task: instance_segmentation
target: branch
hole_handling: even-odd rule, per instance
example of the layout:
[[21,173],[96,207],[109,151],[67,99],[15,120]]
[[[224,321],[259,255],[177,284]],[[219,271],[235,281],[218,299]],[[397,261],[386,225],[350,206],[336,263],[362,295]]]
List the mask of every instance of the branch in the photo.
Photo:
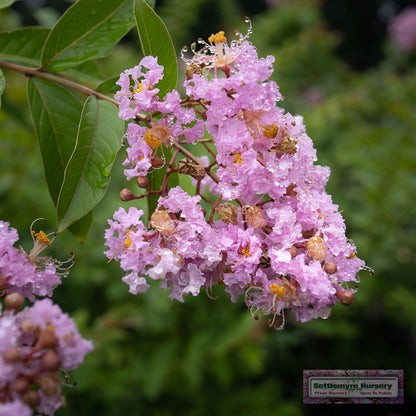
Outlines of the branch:
[[43,78],[72,89],[78,91],[87,95],[93,95],[99,99],[105,100],[117,106],[119,105],[118,101],[104,95],[92,89],[79,84],[61,77],[44,71],[38,68],[34,68],[22,66],[17,64],[9,63],[11,62],[0,61],[0,67],[6,68],[25,74],[26,76]]

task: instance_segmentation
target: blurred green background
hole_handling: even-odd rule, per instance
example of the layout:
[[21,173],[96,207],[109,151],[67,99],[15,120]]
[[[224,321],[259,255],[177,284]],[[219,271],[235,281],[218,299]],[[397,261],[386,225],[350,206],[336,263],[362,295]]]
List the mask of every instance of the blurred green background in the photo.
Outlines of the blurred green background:
[[[281,105],[290,112],[303,115],[307,129],[318,151],[318,164],[330,166],[332,171],[327,190],[343,211],[349,237],[356,241],[359,256],[375,269],[374,277],[362,271],[359,290],[351,307],[336,305],[329,320],[316,320],[302,324],[289,319],[283,332],[270,331],[264,319],[255,322],[242,303],[232,304],[218,288],[215,293],[220,299],[213,301],[202,293],[198,298],[187,297],[185,303],[173,302],[155,284],[146,294],[132,296],[121,279],[121,270],[116,263],[107,264],[103,236],[107,220],[120,205],[119,190],[126,186],[121,166],[122,153],[115,166],[108,194],[96,210],[93,228],[85,244],[81,246],[68,232],[60,235],[49,250],[50,254],[62,259],[74,251],[77,262],[70,275],[55,292],[54,300],[76,320],[84,337],[94,340],[95,350],[71,377],[76,387],[64,388],[68,404],[57,412],[58,416],[175,415],[332,415],[361,414],[408,415],[416,408],[416,237],[416,67],[416,51],[403,52],[388,38],[388,21],[413,1],[286,0],[251,1],[225,0],[164,0],[156,2],[156,10],[166,23],[178,52],[182,46],[219,30],[246,32],[245,16],[250,16],[253,24],[252,40],[262,57],[272,53],[276,58],[274,78],[286,99]],[[30,247],[29,225],[37,217],[47,218],[45,231],[53,231],[55,225],[53,207],[44,181],[41,160],[27,107],[24,76],[7,72],[0,119],[0,218],[18,229],[26,249]],[[303,405],[302,400],[302,369],[403,369],[405,373],[405,405]],[[72,2],[32,0],[18,2],[9,10],[0,12],[0,31],[27,25],[52,25]],[[136,34],[130,33],[109,57],[98,62],[96,70],[101,77],[110,77],[138,63],[141,57]]]

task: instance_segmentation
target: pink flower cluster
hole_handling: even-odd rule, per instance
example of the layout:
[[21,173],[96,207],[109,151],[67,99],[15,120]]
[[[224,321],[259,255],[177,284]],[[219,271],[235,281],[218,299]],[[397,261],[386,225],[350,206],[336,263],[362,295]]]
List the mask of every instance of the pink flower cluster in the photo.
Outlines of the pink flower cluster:
[[129,120],[144,113],[150,114],[155,111],[163,116],[157,120],[151,117],[147,127],[129,122],[126,135],[128,143],[127,156],[124,164],[132,167],[125,170],[126,177],[130,179],[136,176],[145,176],[154,163],[151,156],[152,150],[162,142],[168,146],[171,140],[180,136],[185,137],[188,143],[194,143],[204,133],[203,121],[195,119],[195,111],[182,107],[179,93],[175,90],[168,93],[163,101],[159,100],[157,94],[160,90],[154,86],[163,78],[163,67],[157,64],[157,58],[148,56],[142,59],[140,65],[122,73],[117,84],[122,88],[115,97],[120,101],[119,110],[120,119]]
[[399,49],[406,52],[410,52],[416,49],[416,6],[408,6],[390,22],[388,30],[392,40]]
[[[348,284],[357,282],[356,274],[365,264],[357,257],[355,245],[346,238],[343,218],[325,189],[330,168],[315,165],[316,153],[311,140],[306,133],[302,118],[287,113],[275,104],[283,98],[276,83],[269,80],[273,70],[274,57],[259,58],[255,48],[244,35],[228,44],[223,31],[209,37],[209,43],[199,40],[204,47],[190,59],[183,57],[186,63],[185,98],[181,100],[177,91],[170,92],[162,100],[158,95],[157,82],[163,77],[163,69],[152,56],[144,58],[138,66],[121,74],[118,84],[122,87],[116,97],[120,102],[120,118],[131,121],[126,132],[128,142],[125,174],[129,180],[137,175],[139,187],[146,189],[146,194],[136,196],[129,190],[130,199],[159,194],[158,206],[146,225],[142,219],[143,211],[134,208],[118,210],[105,233],[108,258],[117,260],[126,274],[123,279],[134,294],[147,291],[149,278],[162,281],[162,288],[171,288],[170,297],[180,300],[187,294],[197,295],[202,287],[210,290],[214,284],[224,285],[233,302],[241,295],[254,315],[258,310],[271,317],[269,324],[278,327],[284,320],[284,309],[291,309],[299,320],[306,321],[318,317],[328,318],[331,307],[339,301],[346,305],[352,303],[354,290]],[[180,174],[191,175],[196,195],[192,196],[179,187],[168,188],[168,176]],[[160,190],[150,189],[148,181],[142,180],[155,169],[165,169],[165,177]],[[189,142],[205,146],[206,157],[196,158],[189,149]],[[167,149],[175,150],[172,159],[168,161],[162,156]],[[181,153],[187,158],[177,160]]]
[[[92,343],[82,338],[72,320],[56,305],[49,299],[36,300],[36,296],[51,296],[54,288],[61,283],[61,277],[68,273],[68,269],[61,267],[67,264],[48,257],[39,257],[40,252],[50,245],[51,241],[43,231],[37,233],[33,232],[34,247],[28,254],[14,246],[18,239],[17,231],[6,222],[0,221],[0,298],[5,304],[0,303],[0,416],[21,416],[32,415],[32,410],[47,415],[52,415],[63,404],[61,390],[62,382],[60,372],[75,369],[83,360],[85,355],[92,350]],[[24,303],[25,297],[34,303],[19,312]]]
[[75,369],[83,360],[85,355],[93,349],[91,342],[86,340],[81,337],[73,321],[56,305],[49,299],[43,299],[17,313],[13,309],[0,312],[0,415],[16,416],[27,415],[32,415],[32,408],[45,415],[53,415],[62,404],[61,387],[62,383],[60,371]]
[[33,301],[36,296],[52,296],[53,289],[61,283],[61,275],[57,273],[56,262],[52,259],[39,257],[38,254],[51,243],[48,237],[42,232],[36,234],[36,239],[34,239],[34,247],[31,253],[27,254],[21,249],[14,247],[14,245],[18,240],[18,233],[14,228],[10,228],[8,223],[0,221],[0,292],[4,291],[7,293],[17,292]]

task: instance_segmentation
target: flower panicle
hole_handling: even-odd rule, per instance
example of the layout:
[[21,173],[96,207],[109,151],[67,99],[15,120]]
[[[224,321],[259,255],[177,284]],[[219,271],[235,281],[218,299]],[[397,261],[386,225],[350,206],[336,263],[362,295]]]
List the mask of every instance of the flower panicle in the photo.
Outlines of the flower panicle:
[[[23,297],[16,292],[5,296],[6,311],[0,310],[0,366],[2,370],[0,388],[0,406],[4,412],[8,409],[10,413],[6,414],[30,415],[34,413],[53,415],[63,404],[61,371],[68,377],[68,370],[73,370],[83,361],[86,354],[92,351],[93,347],[92,342],[82,338],[77,329],[73,320],[49,299],[38,300],[32,305],[20,310],[23,305]],[[20,296],[20,302],[16,299],[16,295]]]
[[[133,207],[116,210],[106,232],[107,258],[119,261],[125,273],[123,280],[134,294],[143,293],[149,288],[149,280],[161,280],[161,288],[170,288],[170,297],[182,301],[186,294],[198,295],[203,287],[211,298],[216,285],[222,286],[234,302],[242,295],[254,317],[259,312],[270,317],[270,326],[277,329],[285,324],[285,310],[291,310],[299,321],[304,322],[314,318],[327,318],[332,306],[338,302],[348,307],[354,299],[352,285],[359,282],[358,273],[368,267],[358,256],[355,244],[346,237],[344,219],[325,189],[330,170],[317,164],[316,151],[301,118],[285,111],[277,105],[283,99],[278,86],[272,79],[274,56],[261,58],[248,38],[252,31],[250,19],[246,36],[237,32],[237,39],[229,42],[223,30],[213,34],[206,40],[199,39],[190,46],[192,57],[186,57],[187,48],[182,49],[181,56],[186,65],[184,83],[185,98],[181,99],[178,91],[172,90],[162,99],[155,91],[163,72],[155,57],[146,57],[135,67],[122,73],[119,81],[120,117],[127,120],[125,174],[128,180],[135,178],[142,194],[133,198],[158,198],[157,206],[147,222],[142,219],[144,212]],[[177,175],[188,176],[190,193],[175,184]],[[155,189],[151,179],[156,169],[163,178],[159,189]],[[152,85],[152,89],[140,88],[141,84]],[[132,95],[131,80],[135,85]]]

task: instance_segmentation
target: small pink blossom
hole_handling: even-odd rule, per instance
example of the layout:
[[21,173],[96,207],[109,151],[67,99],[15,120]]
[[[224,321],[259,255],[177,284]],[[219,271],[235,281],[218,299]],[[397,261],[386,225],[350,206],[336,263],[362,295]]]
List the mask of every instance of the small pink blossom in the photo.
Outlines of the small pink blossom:
[[[16,230],[10,227],[8,223],[0,221],[0,291],[4,290],[8,293],[17,292],[33,301],[36,296],[52,296],[53,289],[60,284],[62,276],[67,274],[67,271],[59,272],[58,267],[63,264],[65,264],[48,257],[40,257],[39,254],[47,245],[43,243],[39,243],[39,238],[34,238],[34,247],[28,255],[21,249],[14,247],[14,243],[18,240],[18,235]],[[50,241],[42,231],[44,238],[48,241]]]

